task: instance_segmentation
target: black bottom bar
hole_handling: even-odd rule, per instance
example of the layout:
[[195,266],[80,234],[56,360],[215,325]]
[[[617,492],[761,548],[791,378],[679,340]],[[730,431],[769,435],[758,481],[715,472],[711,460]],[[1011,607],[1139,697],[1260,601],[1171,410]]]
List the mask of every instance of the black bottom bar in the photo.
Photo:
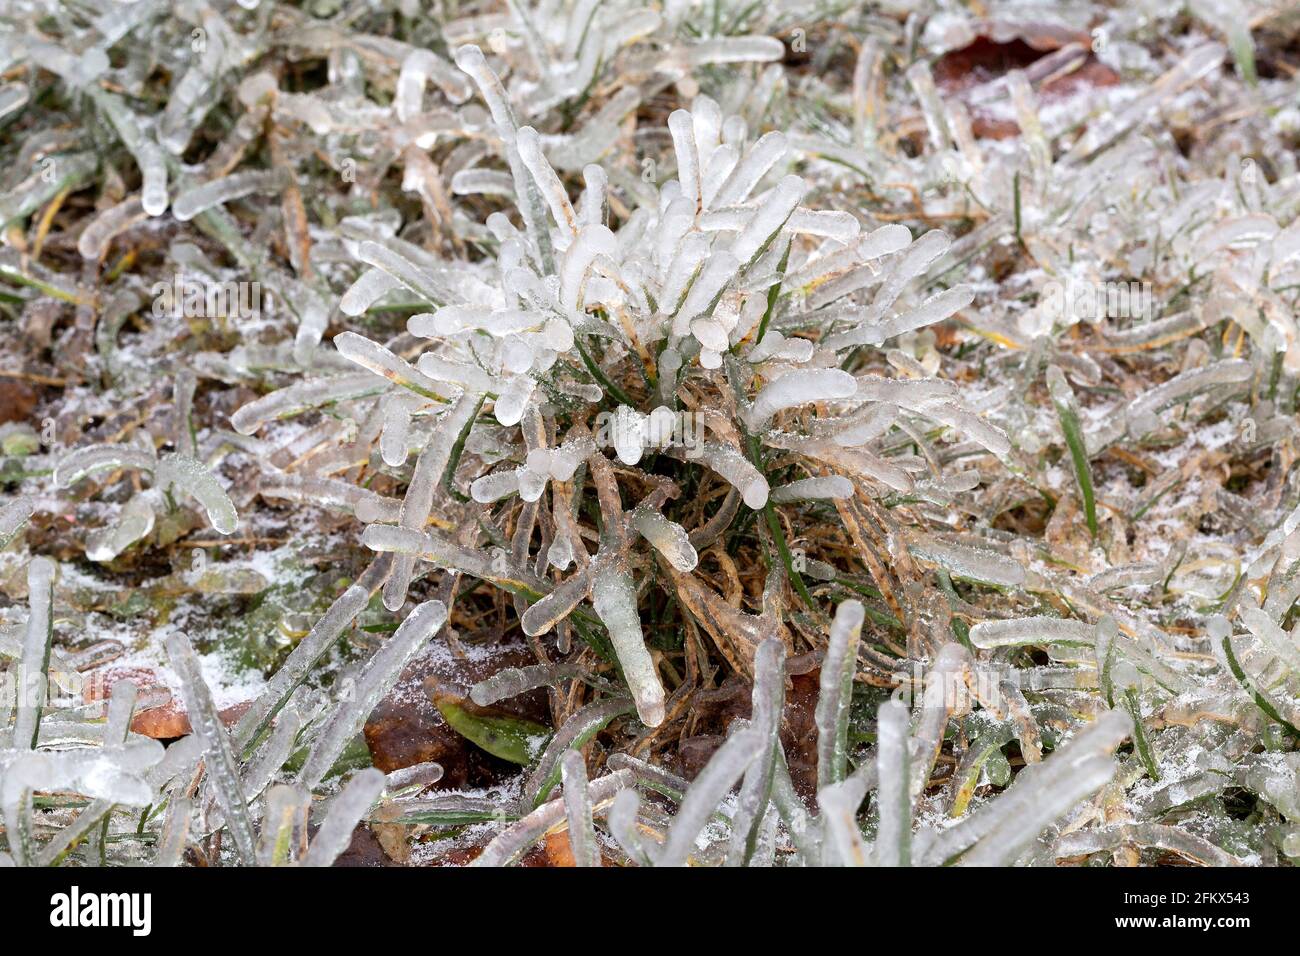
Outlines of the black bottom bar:
[[676,919],[691,912],[691,939],[700,940],[700,923],[716,926],[717,942],[736,943],[735,934],[834,930],[871,935],[870,927],[926,942],[969,934],[973,942],[1004,931],[1006,941],[1038,939],[1037,946],[1099,934],[1197,933],[1226,942],[1241,932],[1262,929],[1280,932],[1292,925],[1298,884],[1294,870],[1160,869],[1059,869],[899,871],[541,870],[390,869],[153,871],[144,869],[0,870],[9,939],[97,934],[128,946],[203,942],[303,947],[318,944],[336,952],[348,938],[443,941],[449,931],[492,941],[503,930],[519,945],[557,942],[556,927],[584,933],[584,923],[608,940],[608,933],[671,944],[684,928]]

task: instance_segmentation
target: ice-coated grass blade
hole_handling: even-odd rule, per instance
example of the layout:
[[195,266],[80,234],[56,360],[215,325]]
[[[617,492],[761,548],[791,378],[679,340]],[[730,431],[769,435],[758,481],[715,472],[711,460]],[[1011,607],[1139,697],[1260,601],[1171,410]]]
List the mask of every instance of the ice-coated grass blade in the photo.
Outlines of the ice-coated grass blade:
[[50,662],[53,637],[53,585],[56,568],[53,561],[39,556],[28,567],[29,612],[23,640],[18,683],[19,696],[13,730],[13,745],[19,749],[35,749],[39,739],[42,714],[48,695]]
[[414,608],[393,634],[367,662],[347,696],[339,702],[325,720],[299,775],[299,783],[309,788],[314,787],[323,780],[354,736],[359,733],[366,719],[374,708],[397,681],[403,669],[421,648],[442,626],[447,618],[447,607],[440,601],[426,601]]
[[302,866],[329,867],[352,841],[354,830],[384,789],[384,774],[375,768],[368,768],[355,775],[333,800],[302,861]]
[[634,710],[633,702],[625,698],[614,698],[587,705],[572,715],[552,738],[523,786],[525,806],[534,807],[544,802],[560,779],[560,760],[568,750],[581,748],[616,718]]
[[246,866],[255,863],[255,842],[251,818],[241,786],[230,739],[223,725],[199,666],[198,660],[188,637],[179,631],[167,639],[167,650],[171,663],[181,680],[183,695],[194,733],[202,745],[206,770],[223,813],[226,826],[231,833],[237,855]]
[[878,866],[906,866],[910,864],[910,844],[912,811],[909,718],[907,707],[900,701],[890,700],[880,706],[877,717],[877,757],[879,824],[875,846],[875,856]]
[[20,529],[28,522],[35,510],[35,503],[28,497],[19,497],[0,507],[0,548],[4,548],[17,534]]
[[765,819],[769,811],[776,765],[780,757],[780,731],[785,699],[785,647],[778,638],[768,638],[759,647],[755,655],[755,675],[751,701],[751,726],[764,737],[764,750],[745,772],[733,825],[728,865],[748,866],[754,860]]
[[851,599],[839,605],[832,625],[829,644],[821,671],[819,698],[814,712],[818,733],[818,785],[825,786],[842,781],[846,775],[848,752],[848,729],[853,680],[857,666],[857,649],[865,614],[861,603]]
[[[523,817],[500,832],[473,862],[475,867],[505,866],[510,864],[554,827],[566,819],[565,801],[556,799],[542,804]],[[632,785],[634,777],[629,770],[619,770],[591,782],[588,786],[587,797],[594,811],[613,799],[619,791]]]
[[1234,678],[1249,695],[1258,708],[1267,716],[1279,725],[1292,737],[1300,740],[1300,730],[1283,716],[1274,702],[1262,691],[1241,666],[1233,650],[1230,631],[1222,634],[1220,641],[1230,672]]
[[669,867],[686,865],[698,835],[712,816],[719,802],[729,792],[761,750],[765,742],[763,736],[755,730],[747,728],[736,732],[717,750],[686,791],[664,844],[654,861],[656,866]]
[[602,864],[592,818],[592,809],[584,758],[579,750],[567,750],[560,762],[563,785],[563,797],[568,825],[568,836],[571,852],[578,867],[597,867]]

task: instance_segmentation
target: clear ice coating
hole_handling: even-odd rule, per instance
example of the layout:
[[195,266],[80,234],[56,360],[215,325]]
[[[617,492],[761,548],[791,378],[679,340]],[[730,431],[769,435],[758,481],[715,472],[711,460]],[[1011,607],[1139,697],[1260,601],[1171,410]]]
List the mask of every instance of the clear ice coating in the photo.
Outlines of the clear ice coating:
[[300,784],[309,788],[315,787],[329,772],[351,738],[360,731],[371,711],[396,682],[404,668],[421,648],[446,621],[447,609],[441,601],[428,601],[414,608],[388,641],[368,660],[356,679],[355,683],[326,716],[299,775]]
[[[1300,658],[1293,609],[1300,592],[1300,495],[1295,478],[1300,266],[1297,79],[1283,69],[1297,34],[1284,4],[1039,5],[1029,26],[1005,3],[832,10],[852,49],[801,51],[791,9],[582,0],[481,4],[422,18],[417,4],[123,3],[103,11],[52,0],[14,6],[0,26],[0,226],[0,413],[0,688],[0,865],[334,865],[365,826],[395,863],[561,861],[589,865],[1285,865],[1300,861]],[[385,731],[437,702],[447,758],[385,753]],[[963,50],[1032,41],[1033,62],[966,76]],[[458,786],[461,753],[494,752],[493,786],[471,793]],[[807,746],[788,753],[790,727],[811,725]]]
[[213,528],[222,534],[231,534],[236,530],[238,519],[235,507],[219,481],[197,460],[181,454],[171,454],[160,459],[157,466],[156,475],[160,487],[165,491],[172,489],[182,490],[192,496],[202,505]]
[[877,716],[878,737],[877,774],[880,803],[880,822],[875,845],[875,859],[879,866],[909,866],[913,808],[911,791],[909,716],[906,706],[898,701],[890,701],[880,706]]
[[7,545],[19,532],[30,519],[35,512],[36,504],[32,499],[25,497],[19,497],[11,500],[0,508],[0,547]]
[[636,602],[635,587],[630,573],[612,561],[596,568],[592,582],[592,603],[596,613],[606,628],[633,697],[641,721],[652,728],[664,720],[665,691],[651,656],[646,646]]
[[337,858],[351,843],[357,825],[382,793],[385,784],[384,775],[374,767],[363,770],[354,776],[333,799],[319,828],[312,838],[301,865],[319,867],[332,865]]
[[167,651],[172,665],[181,680],[182,693],[190,718],[192,731],[202,747],[206,773],[241,861],[248,865],[254,862],[254,833],[252,819],[242,787],[229,733],[223,725],[210,691],[201,673],[199,662],[189,638],[179,631],[167,639]]

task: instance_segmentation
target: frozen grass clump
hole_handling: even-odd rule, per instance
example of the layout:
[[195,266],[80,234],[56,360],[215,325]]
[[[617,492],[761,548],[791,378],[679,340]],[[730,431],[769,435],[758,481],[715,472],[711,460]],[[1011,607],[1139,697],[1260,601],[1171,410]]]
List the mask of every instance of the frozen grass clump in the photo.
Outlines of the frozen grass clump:
[[1300,180],[1294,17],[1259,3],[1242,15],[1219,3],[1117,5],[947,7],[795,4],[475,3],[416,18],[399,2],[294,6],[139,2],[104,15],[67,3],[17,7],[0,27],[0,412],[0,864],[330,865],[367,847],[394,863],[610,865],[1292,865],[1300,855],[1299,485],[1296,479]]

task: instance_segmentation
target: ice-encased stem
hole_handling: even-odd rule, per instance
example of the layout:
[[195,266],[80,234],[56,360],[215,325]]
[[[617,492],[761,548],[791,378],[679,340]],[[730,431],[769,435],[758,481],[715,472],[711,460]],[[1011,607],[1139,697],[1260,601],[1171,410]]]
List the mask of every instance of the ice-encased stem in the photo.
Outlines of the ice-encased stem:
[[396,384],[427,398],[441,400],[446,390],[440,384],[385,347],[357,333],[346,331],[335,336],[333,341],[338,352],[349,360]]
[[132,468],[152,473],[158,464],[155,457],[136,447],[115,444],[91,446],[69,452],[56,466],[53,477],[56,489],[66,489],[93,472],[108,469]]
[[172,203],[172,214],[178,221],[187,221],[208,210],[258,192],[278,191],[284,184],[283,173],[278,170],[249,170],[216,179],[180,193]]
[[1132,401],[1127,408],[1128,431],[1131,437],[1138,438],[1158,427],[1156,413],[1169,406],[1184,401],[1213,386],[1248,382],[1253,374],[1253,366],[1249,361],[1242,359],[1229,359],[1180,373],[1162,384],[1144,392]]
[[843,780],[846,772],[848,744],[848,720],[852,695],[852,685],[857,666],[857,650],[865,614],[864,606],[858,600],[846,600],[837,607],[824,662],[820,674],[819,698],[814,712],[818,734],[818,786],[826,786]]
[[224,23],[218,14],[210,11],[201,21],[209,41],[200,58],[181,75],[174,85],[158,124],[159,140],[176,157],[184,153],[196,129],[217,98],[210,95],[220,76],[226,53]]
[[857,819],[857,813],[866,792],[865,782],[851,776],[843,781],[820,788],[817,793],[817,803],[821,812],[818,820],[821,825],[821,845],[823,858],[814,862],[828,866],[839,865],[844,866],[865,867],[872,861]]
[[361,315],[383,296],[401,287],[401,283],[387,272],[373,267],[366,270],[345,292],[339,302],[340,311],[349,316]]
[[934,538],[927,538],[910,542],[910,549],[915,556],[936,563],[954,575],[976,581],[1007,587],[1015,587],[1025,584],[1026,572],[1024,566],[1013,558],[982,548],[942,541]]
[[299,783],[310,790],[323,780],[349,742],[361,729],[370,713],[396,682],[405,666],[446,621],[447,607],[437,600],[422,603],[412,610],[396,631],[367,662],[356,681],[350,699],[342,700],[330,715],[312,747],[299,776]]
[[159,867],[175,867],[181,865],[189,832],[192,807],[191,801],[181,793],[174,791],[170,794],[156,853],[153,865]]
[[[479,406],[479,396],[466,392],[460,396],[449,410],[440,417],[428,443],[420,454],[399,511],[399,526],[420,531],[428,521],[438,483],[446,470],[457,438],[473,417]],[[384,588],[383,597],[385,607],[394,611],[400,609],[406,599],[416,559],[409,555],[398,555],[395,559],[392,573]]]
[[258,866],[283,866],[292,864],[306,842],[307,822],[312,801],[311,794],[301,786],[280,784],[270,788],[265,795],[261,830],[257,848]]
[[454,195],[497,195],[513,198],[513,181],[509,174],[495,170],[478,168],[470,168],[457,171],[453,176],[451,182],[451,190]]
[[853,496],[853,484],[850,480],[841,476],[831,476],[800,479],[772,489],[768,500],[775,504],[809,500],[846,499]]
[[356,774],[333,800],[302,861],[302,866],[329,867],[348,848],[357,826],[384,790],[385,778],[381,771],[370,766]]
[[254,833],[251,817],[244,797],[231,743],[201,672],[198,660],[187,635],[178,631],[167,638],[166,647],[171,664],[181,681],[182,693],[194,735],[201,741],[207,773],[223,813],[226,827],[230,830],[238,856],[244,865],[252,865],[256,862]]
[[450,292],[445,283],[428,269],[416,263],[401,247],[395,248],[381,242],[366,240],[358,245],[357,256],[362,262],[382,270],[425,301],[439,306],[448,300]]
[[592,600],[596,613],[606,628],[635,703],[639,719],[648,727],[658,726],[664,719],[665,692],[653,660],[645,644],[636,598],[636,590],[629,573],[614,562],[606,560],[595,570],[592,589]]
[[641,801],[635,789],[629,788],[618,791],[608,810],[606,820],[609,831],[619,845],[638,866],[651,866],[652,862],[639,832],[638,821]]
[[16,82],[7,84],[0,88],[0,119],[4,119],[10,114],[22,109],[30,100],[30,91],[26,84]]
[[156,217],[166,211],[169,203],[167,167],[161,149],[150,140],[143,140],[134,152],[142,174],[141,205],[147,216]]
[[385,792],[391,795],[412,788],[422,790],[440,781],[444,775],[444,768],[434,760],[421,763],[389,772],[385,776]]
[[481,504],[490,504],[516,494],[520,491],[520,469],[511,469],[480,476],[471,483],[470,495],[473,500]]
[[516,143],[522,163],[529,172],[542,196],[550,208],[552,216],[559,227],[571,236],[576,236],[578,231],[577,218],[563,185],[552,167],[543,154],[539,134],[533,127],[525,126],[518,130]]
[[231,424],[240,434],[251,435],[268,421],[287,417],[315,407],[375,395],[385,390],[388,386],[378,381],[374,374],[366,372],[331,376],[323,379],[299,383],[270,393],[244,405],[231,415]]
[[429,554],[435,546],[427,533],[385,524],[369,524],[362,535],[362,544],[374,551],[419,556]]
[[882,56],[879,39],[872,37],[861,44],[852,78],[853,124],[853,143],[862,149],[875,141],[876,135],[878,105]]
[[518,207],[528,235],[537,253],[538,263],[544,272],[552,273],[555,267],[553,247],[546,222],[543,201],[532,178],[523,165],[516,143],[518,125],[501,81],[488,64],[481,50],[475,45],[465,45],[455,50],[455,61],[458,67],[473,79],[488,106],[504,144],[507,161],[514,181]]
[[964,699],[971,660],[970,653],[960,644],[954,642],[943,646],[925,678],[920,717],[917,726],[912,749],[913,766],[909,786],[910,799],[918,799],[925,788],[943,743],[950,716]]
[[425,85],[432,77],[454,103],[460,103],[469,97],[471,91],[467,82],[445,60],[427,49],[417,48],[408,54],[402,63],[396,86],[394,108],[399,121],[405,123],[418,117],[422,110]]
[[814,402],[840,400],[853,397],[857,391],[857,380],[850,374],[838,369],[810,369],[791,371],[761,389],[745,413],[747,427],[752,431],[758,431],[765,427],[774,415],[783,410]]
[[970,628],[969,635],[972,644],[981,649],[1051,643],[1092,646],[1095,640],[1095,627],[1084,622],[1048,617],[1031,617],[979,622]]
[[565,251],[560,266],[559,302],[564,308],[578,311],[583,305],[582,295],[592,269],[599,257],[613,257],[617,255],[618,245],[613,233],[602,224],[589,224],[583,226],[574,240]]
[[698,275],[690,284],[689,289],[678,311],[674,325],[674,334],[684,334],[685,328],[692,319],[710,312],[715,306],[719,298],[734,278],[741,265],[729,251],[711,253],[704,261]]
[[150,499],[150,491],[132,496],[113,523],[88,533],[86,537],[86,558],[98,562],[107,562],[114,559],[131,545],[147,536],[154,528],[156,513]]
[[1058,416],[1067,447],[1071,456],[1088,526],[1094,540],[1099,532],[1095,498],[1087,450],[1087,444],[1080,421],[1078,404],[1073,391],[1061,369],[1055,365],[1050,365],[1045,372],[1050,396]]
[[[507,866],[546,833],[566,818],[565,801],[557,799],[544,803],[497,835],[471,865],[478,867]],[[594,810],[614,798],[619,791],[633,785],[635,778],[631,770],[618,770],[590,783],[587,789],[588,798]]]
[[927,326],[946,319],[972,302],[974,293],[971,286],[962,284],[943,291],[932,296],[913,309],[878,324],[863,323],[854,328],[828,336],[824,344],[836,350],[867,344],[879,345],[889,339]]
[[475,684],[470,691],[470,699],[477,705],[486,707],[505,699],[520,695],[536,688],[555,684],[563,680],[575,678],[584,672],[577,664],[560,663],[532,665],[520,668],[505,668],[488,678]]
[[88,260],[97,261],[103,256],[113,238],[148,217],[139,196],[133,196],[97,214],[85,228],[78,239],[77,248],[82,257]]
[[739,491],[745,504],[755,510],[763,508],[768,501],[769,487],[767,480],[749,460],[736,449],[728,445],[707,441],[699,444],[692,452],[699,461],[725,479]]
[[698,563],[698,554],[690,542],[689,535],[681,525],[669,519],[657,511],[649,508],[639,508],[633,511],[632,523],[639,533],[678,571],[687,572],[694,570]]
[[761,253],[766,250],[797,208],[807,189],[807,183],[800,177],[792,175],[783,178],[762,203],[728,250],[743,269],[752,265]]
[[48,695],[48,674],[53,634],[53,583],[56,567],[50,559],[39,555],[28,565],[29,611],[22,648],[18,684],[18,698],[13,735],[13,745],[19,749],[33,749],[37,746],[42,711]]
[[780,732],[785,698],[785,647],[779,638],[769,637],[761,643],[755,653],[754,682],[751,698],[751,727],[765,739],[764,749],[746,771],[740,790],[736,813],[733,819],[728,865],[744,866],[754,861],[764,823],[769,813],[776,766],[781,756]]
[[670,113],[667,122],[668,128],[673,142],[677,165],[678,180],[682,190],[682,196],[689,200],[696,211],[700,209],[702,193],[701,183],[700,159],[694,132],[694,121],[691,113],[683,108]]
[[568,836],[571,852],[578,867],[600,867],[601,860],[592,818],[592,807],[588,789],[588,782],[584,758],[579,750],[567,750],[560,762],[563,787],[563,796],[568,826]]
[[913,808],[911,801],[911,742],[909,734],[909,715],[904,701],[884,701],[876,713],[876,772],[879,782],[876,798],[880,806],[880,826],[876,834],[876,861],[881,866],[908,866],[911,861],[911,815]]
[[159,486],[165,490],[173,486],[178,486],[192,496],[202,505],[213,528],[224,536],[233,533],[238,526],[238,517],[234,504],[212,473],[198,460],[175,452],[160,459],[157,466],[156,475]]
[[559,775],[558,768],[563,755],[570,749],[579,749],[613,719],[632,710],[634,705],[625,697],[614,697],[588,704],[569,717],[551,739],[523,785],[524,807],[532,807],[546,800]]
[[668,833],[666,841],[655,859],[656,866],[667,867],[686,865],[698,835],[712,816],[721,800],[729,792],[761,750],[765,742],[762,734],[750,727],[734,732],[719,748],[687,789]]
[[590,566],[575,573],[560,583],[550,592],[526,610],[521,618],[521,625],[525,634],[531,637],[545,633],[569,615],[591,593],[593,570]]
[[241,778],[246,800],[253,800],[267,788],[289,759],[296,746],[298,734],[301,729],[301,719],[295,707],[287,707],[281,711],[272,731],[265,741],[248,760]]
[[5,547],[17,534],[20,529],[28,522],[35,511],[35,503],[31,497],[21,496],[15,498],[0,508],[0,548]]
[[695,67],[713,64],[738,63],[758,63],[779,60],[785,54],[784,45],[776,37],[762,36],[722,36],[700,40],[685,47],[688,65]]
[[930,152],[941,155],[952,148],[952,141],[939,95],[930,66],[924,61],[917,60],[906,72],[906,76],[918,99],[926,125]]
[[321,507],[336,508],[351,512],[362,522],[397,520],[401,502],[336,478],[324,478],[294,473],[275,473],[263,476],[257,488],[261,497],[279,499]]

